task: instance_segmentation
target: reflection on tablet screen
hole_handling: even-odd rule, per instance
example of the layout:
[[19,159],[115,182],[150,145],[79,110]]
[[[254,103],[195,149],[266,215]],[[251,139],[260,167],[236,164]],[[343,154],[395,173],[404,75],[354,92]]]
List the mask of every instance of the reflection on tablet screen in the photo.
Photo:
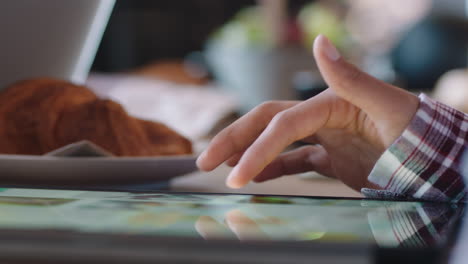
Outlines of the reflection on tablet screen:
[[382,247],[420,247],[437,245],[446,241],[444,235],[460,215],[461,209],[457,205],[416,202],[397,202],[366,200],[327,199],[275,196],[192,194],[162,193],[139,193],[71,191],[24,189],[0,189],[0,229],[51,229],[87,232],[154,235],[190,237],[209,239],[261,240],[284,241],[317,241],[374,243]]

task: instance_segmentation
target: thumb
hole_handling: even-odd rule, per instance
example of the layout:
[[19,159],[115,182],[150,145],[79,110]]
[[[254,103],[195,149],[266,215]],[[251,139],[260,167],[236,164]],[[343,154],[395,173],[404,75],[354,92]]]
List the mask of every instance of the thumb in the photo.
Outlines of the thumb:
[[379,120],[398,121],[402,120],[390,120],[401,115],[396,115],[400,113],[411,118],[415,111],[419,101],[417,97],[408,92],[401,89],[385,83],[363,72],[353,65],[344,60],[337,50],[325,36],[319,34],[314,43],[314,55],[321,73],[326,82],[329,86],[337,95],[361,109],[375,121]]

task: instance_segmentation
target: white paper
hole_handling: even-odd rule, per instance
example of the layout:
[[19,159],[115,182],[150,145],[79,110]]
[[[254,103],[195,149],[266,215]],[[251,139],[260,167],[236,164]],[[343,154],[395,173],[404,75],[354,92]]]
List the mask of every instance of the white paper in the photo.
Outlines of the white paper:
[[128,75],[115,75],[93,74],[88,79],[87,84],[98,96],[116,101],[122,105],[130,115],[139,118],[148,120],[162,122],[183,135],[193,140],[199,139],[207,135],[214,126],[222,119],[232,113],[237,109],[237,104],[233,97],[227,95],[211,86],[181,85],[177,84],[150,78]]

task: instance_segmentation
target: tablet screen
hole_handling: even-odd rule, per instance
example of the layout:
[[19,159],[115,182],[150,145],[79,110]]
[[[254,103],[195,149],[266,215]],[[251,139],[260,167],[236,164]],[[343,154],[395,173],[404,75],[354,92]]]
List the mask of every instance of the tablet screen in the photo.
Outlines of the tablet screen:
[[376,244],[381,247],[422,247],[436,245],[445,241],[445,235],[461,214],[461,209],[458,205],[415,202],[315,198],[280,196],[265,196],[225,194],[139,193],[26,189],[0,189],[0,229],[43,230],[68,230],[89,233],[142,234],[146,235],[187,237],[205,239],[223,239],[242,240],[360,242]]

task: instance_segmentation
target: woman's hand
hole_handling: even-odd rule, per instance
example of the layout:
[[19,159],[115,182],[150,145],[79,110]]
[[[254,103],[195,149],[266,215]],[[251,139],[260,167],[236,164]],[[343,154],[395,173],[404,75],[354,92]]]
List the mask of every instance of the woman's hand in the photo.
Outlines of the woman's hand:
[[[227,180],[227,185],[232,188],[240,188],[252,180],[260,182],[286,175],[309,171],[316,171],[324,175],[342,180],[347,185],[358,191],[364,187],[377,188],[367,181],[367,177],[379,157],[402,133],[416,112],[420,101],[415,95],[380,81],[364,73],[344,60],[325,36],[319,36],[314,43],[314,55],[320,70],[329,87],[326,91],[306,101],[277,101],[267,102],[257,107],[218,134],[198,159],[197,163],[200,169],[207,171],[212,170],[224,162],[234,167]],[[315,144],[280,154],[286,147],[299,140]]]

